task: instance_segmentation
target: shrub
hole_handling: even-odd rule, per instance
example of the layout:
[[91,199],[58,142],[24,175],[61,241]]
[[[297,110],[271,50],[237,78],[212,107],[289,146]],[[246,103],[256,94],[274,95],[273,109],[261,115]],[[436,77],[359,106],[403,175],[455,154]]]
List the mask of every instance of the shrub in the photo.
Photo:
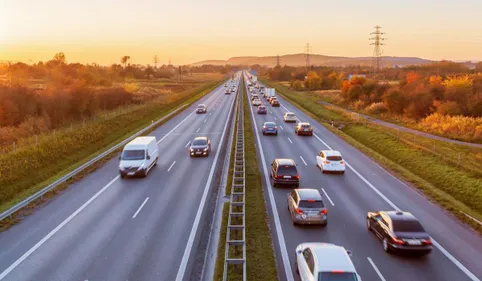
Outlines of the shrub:
[[370,114],[380,114],[388,112],[388,110],[386,106],[383,102],[377,102],[371,104],[367,107],[364,109]]

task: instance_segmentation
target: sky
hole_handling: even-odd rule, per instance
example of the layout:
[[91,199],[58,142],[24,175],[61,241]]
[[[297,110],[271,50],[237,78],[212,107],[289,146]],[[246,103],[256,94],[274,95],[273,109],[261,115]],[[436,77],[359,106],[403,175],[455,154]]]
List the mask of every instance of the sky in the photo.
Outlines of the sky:
[[482,0],[330,0],[246,0],[240,1],[224,0],[0,0],[0,60],[31,62],[50,60],[56,52],[64,52],[69,62],[96,63],[107,65],[119,62],[122,55],[130,55],[131,63],[152,64],[154,55],[158,55],[160,63],[186,64],[206,59],[227,59],[234,56],[269,56],[302,53],[307,42],[311,44],[311,53],[338,56],[371,56],[373,51],[368,39],[375,25],[381,25],[388,38],[382,54],[390,56],[410,56],[438,60],[482,60]]

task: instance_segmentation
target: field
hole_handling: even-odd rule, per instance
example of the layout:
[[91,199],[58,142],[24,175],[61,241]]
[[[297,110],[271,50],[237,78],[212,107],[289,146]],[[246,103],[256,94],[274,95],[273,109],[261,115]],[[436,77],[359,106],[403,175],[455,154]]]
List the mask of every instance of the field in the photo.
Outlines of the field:
[[[482,226],[467,217],[464,212],[482,221],[482,171],[481,164],[482,150],[443,142],[430,140],[413,134],[399,132],[375,125],[359,123],[354,116],[344,111],[318,104],[320,99],[317,94],[293,91],[279,84],[267,81],[266,83],[277,88],[278,93],[318,120],[322,124],[371,157],[383,166],[424,193],[424,194],[482,233]],[[342,124],[346,126],[341,130],[334,129],[328,124],[328,120],[334,120],[336,124]]]

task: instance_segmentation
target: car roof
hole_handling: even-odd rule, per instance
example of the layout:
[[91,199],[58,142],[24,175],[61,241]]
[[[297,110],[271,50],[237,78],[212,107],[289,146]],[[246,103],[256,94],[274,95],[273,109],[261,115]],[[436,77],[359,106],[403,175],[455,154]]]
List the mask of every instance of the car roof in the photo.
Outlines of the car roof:
[[312,243],[302,243],[300,246],[304,248],[309,247],[312,251],[314,256],[314,260],[320,272],[330,272],[334,270],[338,270],[346,272],[356,273],[356,270],[345,248],[331,243],[314,242]]
[[303,126],[311,126],[310,123],[306,122],[299,122],[298,125]]
[[295,189],[298,194],[300,198],[300,200],[317,200],[322,201],[322,198],[320,192],[316,189],[308,189],[304,188],[302,189]]
[[203,104],[198,104],[198,107],[202,107],[201,106],[205,107],[207,105]]
[[274,159],[280,164],[278,165],[295,165],[295,164],[294,160],[290,159],[283,158]]
[[284,114],[295,114],[292,112],[287,112]]
[[404,220],[409,221],[418,221],[418,219],[410,213],[409,212],[397,211],[382,211],[382,213],[384,213],[393,221],[400,221]]
[[264,122],[264,125],[276,125],[276,123],[274,122]]
[[193,140],[208,140],[208,138],[206,137],[197,137]]
[[342,156],[340,152],[335,150],[323,150],[319,151],[322,152],[327,156]]

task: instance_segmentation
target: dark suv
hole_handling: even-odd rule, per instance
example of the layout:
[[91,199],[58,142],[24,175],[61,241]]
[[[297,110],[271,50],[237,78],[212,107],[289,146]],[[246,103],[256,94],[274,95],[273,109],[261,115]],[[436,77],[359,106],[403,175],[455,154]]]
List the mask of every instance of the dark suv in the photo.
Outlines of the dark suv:
[[292,185],[299,188],[299,174],[297,170],[295,161],[291,159],[275,159],[271,165],[271,169],[270,176],[273,180],[273,186],[280,185]]
[[432,243],[431,239],[417,219],[410,212],[394,211],[382,211],[378,212],[369,212],[367,215],[367,226],[368,230],[373,232],[379,239],[383,241],[383,247],[386,252],[398,251],[413,252],[424,254],[430,253],[432,249]]

